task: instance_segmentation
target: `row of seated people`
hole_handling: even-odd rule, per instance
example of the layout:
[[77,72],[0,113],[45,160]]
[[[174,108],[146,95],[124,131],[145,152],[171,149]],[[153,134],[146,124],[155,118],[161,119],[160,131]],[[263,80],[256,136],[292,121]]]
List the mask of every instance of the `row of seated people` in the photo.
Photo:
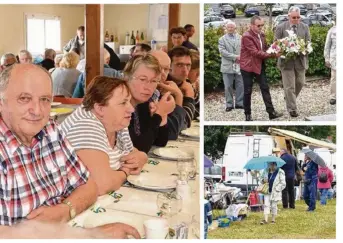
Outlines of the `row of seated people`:
[[[0,235],[7,226],[14,225],[24,220],[33,221],[66,222],[92,205],[98,196],[119,189],[129,174],[139,174],[147,159],[147,153],[153,145],[165,146],[170,139],[176,139],[181,129],[190,126],[194,113],[194,89],[187,80],[192,64],[189,49],[181,47],[170,54],[174,65],[166,53],[159,51],[133,57],[124,69],[124,79],[102,76],[95,77],[87,88],[81,107],[77,109],[59,125],[49,119],[53,90],[52,75],[39,66],[30,64],[15,64],[5,68],[0,74],[0,162],[0,185],[3,197],[0,203]],[[126,224],[110,224],[94,229],[110,237],[125,237],[129,234],[139,237],[136,230]],[[173,79],[168,77],[169,70],[178,67]]]

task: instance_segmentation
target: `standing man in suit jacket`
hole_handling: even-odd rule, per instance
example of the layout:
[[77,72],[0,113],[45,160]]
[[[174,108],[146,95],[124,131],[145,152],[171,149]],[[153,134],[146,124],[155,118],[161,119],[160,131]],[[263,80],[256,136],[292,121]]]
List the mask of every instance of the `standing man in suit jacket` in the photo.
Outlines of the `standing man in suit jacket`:
[[[279,58],[278,63],[278,68],[281,70],[283,86],[285,95],[287,109],[291,117],[298,117],[296,100],[302,88],[305,83],[305,74],[308,67],[308,56],[301,54],[294,59],[286,60]],[[305,42],[310,41],[310,34],[308,25],[301,22],[300,11],[298,7],[293,6],[289,8],[288,16],[289,20],[277,26],[275,33],[275,40],[284,38],[288,36],[287,30],[291,30],[300,38],[304,39]]]
[[[227,34],[226,34],[219,39],[218,45],[219,51],[221,55],[221,71],[223,78],[225,88],[226,110],[228,112],[235,108],[238,109],[244,109],[243,104],[243,94],[244,96],[243,80],[240,71],[239,65],[241,44],[241,37],[236,31],[236,24],[232,21],[228,21],[226,25]],[[235,94],[235,106],[233,100],[233,85],[235,81],[236,96]]]
[[282,198],[283,208],[288,208],[295,209],[295,194],[294,192],[296,171],[297,169],[297,159],[293,155],[288,153],[287,149],[281,149],[280,156],[280,158],[286,162],[281,168],[285,172],[286,186],[283,190],[282,193]]
[[264,21],[261,17],[257,16],[253,16],[251,19],[251,23],[250,30],[244,33],[242,37],[241,45],[240,60],[240,67],[243,79],[244,89],[244,106],[246,121],[252,121],[251,112],[251,97],[254,77],[258,83],[259,83],[262,95],[270,120],[275,119],[282,116],[282,114],[275,111],[272,102],[266,75],[265,70],[265,66],[264,59],[271,58],[279,57],[279,54],[270,54],[266,53],[267,47],[264,33],[262,33],[262,29],[264,25]]

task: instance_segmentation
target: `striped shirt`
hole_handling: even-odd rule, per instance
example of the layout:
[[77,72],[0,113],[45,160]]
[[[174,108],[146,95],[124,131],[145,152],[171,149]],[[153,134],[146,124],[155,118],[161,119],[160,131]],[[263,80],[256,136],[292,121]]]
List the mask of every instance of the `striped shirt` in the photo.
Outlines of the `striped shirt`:
[[62,134],[56,125],[51,121],[34,137],[29,147],[22,144],[7,126],[0,116],[0,225],[13,225],[23,220],[32,211],[42,206],[49,206],[59,204],[73,192],[78,187],[86,183],[90,174],[83,164],[79,162],[78,158],[73,149],[67,140]]
[[76,151],[82,149],[93,149],[101,151],[106,153],[109,157],[109,162],[112,169],[116,170],[120,168],[120,164],[119,159],[123,156],[129,154],[133,150],[133,146],[127,127],[117,132],[116,139],[116,144],[114,147],[110,145],[107,135],[106,131],[103,125],[91,111],[87,111],[82,107],[77,108],[74,112],[63,121],[61,125],[62,133],[65,134],[68,139]]

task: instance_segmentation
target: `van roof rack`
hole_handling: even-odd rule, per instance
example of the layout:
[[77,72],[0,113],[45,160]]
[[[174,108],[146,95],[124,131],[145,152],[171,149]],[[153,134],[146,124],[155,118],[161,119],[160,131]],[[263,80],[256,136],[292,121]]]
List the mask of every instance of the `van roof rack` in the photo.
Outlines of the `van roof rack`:
[[257,135],[269,135],[269,133],[265,132],[258,132],[250,130],[248,130],[237,128],[230,128],[229,134],[250,134],[254,135],[252,134]]

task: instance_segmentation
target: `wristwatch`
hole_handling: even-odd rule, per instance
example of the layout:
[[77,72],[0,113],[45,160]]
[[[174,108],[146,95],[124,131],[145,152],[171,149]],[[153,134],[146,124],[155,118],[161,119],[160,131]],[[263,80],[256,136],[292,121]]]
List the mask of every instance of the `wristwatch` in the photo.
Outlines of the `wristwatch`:
[[74,207],[73,206],[70,201],[66,200],[65,199],[62,203],[67,205],[69,208],[70,219],[71,219],[75,218],[76,214],[76,211]]

